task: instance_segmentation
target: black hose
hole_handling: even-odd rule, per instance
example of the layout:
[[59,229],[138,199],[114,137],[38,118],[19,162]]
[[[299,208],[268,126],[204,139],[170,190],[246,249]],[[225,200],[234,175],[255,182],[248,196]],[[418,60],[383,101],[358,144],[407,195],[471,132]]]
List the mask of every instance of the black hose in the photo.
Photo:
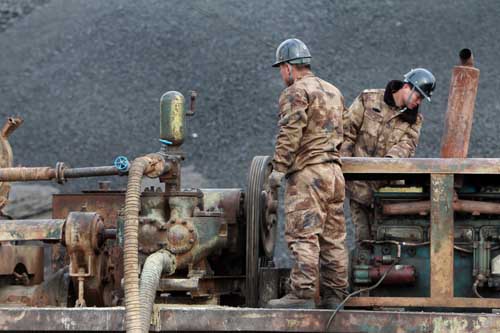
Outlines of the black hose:
[[339,311],[344,305],[347,301],[351,297],[359,294],[366,291],[370,291],[376,288],[381,284],[388,274],[394,267],[396,264],[396,260],[391,266],[382,276],[377,283],[370,287],[364,288],[356,291],[350,294],[338,305],[329,319],[328,322],[326,326],[325,332],[329,332],[330,326],[334,319],[336,315]]

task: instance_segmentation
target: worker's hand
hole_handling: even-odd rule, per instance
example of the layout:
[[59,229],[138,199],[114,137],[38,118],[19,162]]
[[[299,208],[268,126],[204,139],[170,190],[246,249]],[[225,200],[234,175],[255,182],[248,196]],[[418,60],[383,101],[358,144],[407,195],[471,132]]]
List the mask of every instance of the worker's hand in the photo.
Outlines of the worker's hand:
[[282,179],[285,175],[285,173],[284,172],[280,172],[276,170],[273,170],[271,174],[269,176],[269,186],[272,188],[276,188],[281,186],[281,183]]

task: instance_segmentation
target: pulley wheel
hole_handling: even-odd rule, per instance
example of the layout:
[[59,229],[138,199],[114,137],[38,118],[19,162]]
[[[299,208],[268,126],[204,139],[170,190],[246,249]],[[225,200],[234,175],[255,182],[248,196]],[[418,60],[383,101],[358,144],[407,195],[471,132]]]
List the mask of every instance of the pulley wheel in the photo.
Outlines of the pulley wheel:
[[246,227],[246,302],[247,306],[254,307],[258,305],[259,269],[262,263],[272,261],[277,235],[278,214],[278,194],[276,189],[270,189],[268,182],[268,178],[272,170],[271,160],[271,156],[256,156],[252,161],[248,177],[248,185],[245,197]]

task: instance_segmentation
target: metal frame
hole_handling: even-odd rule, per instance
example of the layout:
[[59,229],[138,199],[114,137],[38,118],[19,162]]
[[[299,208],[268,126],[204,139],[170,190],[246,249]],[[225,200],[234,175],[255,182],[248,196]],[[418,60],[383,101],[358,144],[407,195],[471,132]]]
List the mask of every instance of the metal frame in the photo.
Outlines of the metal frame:
[[[166,307],[154,310],[152,325],[150,331],[236,331],[259,332],[325,332],[327,323],[332,313],[328,310],[291,310],[219,307]],[[500,316],[496,314],[482,314],[376,311],[361,311],[347,310],[338,313],[330,328],[330,332],[363,332],[380,333],[405,332],[475,333],[500,331]],[[123,307],[108,308],[0,308],[0,330],[49,331],[69,330],[74,331],[124,331],[124,317],[125,311]]]
[[[343,163],[343,170],[347,179],[355,179],[364,175],[389,176],[430,175],[431,185],[431,297],[358,297],[351,299],[347,305],[357,307],[388,307],[500,308],[500,299],[453,298],[453,214],[452,204],[454,174],[473,174],[500,175],[500,159],[394,159],[372,158],[344,158]],[[323,332],[332,312],[328,310],[288,310],[221,307],[201,307],[156,305],[153,316],[151,331],[278,331]],[[500,332],[500,316],[496,314],[464,313],[409,312],[401,311],[368,311],[344,310],[339,312],[331,326],[331,332],[382,332],[387,333],[404,331],[427,332]],[[102,331],[106,330],[124,331],[124,307],[104,308],[14,308],[0,308],[0,330],[35,330],[40,331],[71,330]]]
[[430,286],[430,297],[358,297],[350,299],[347,305],[354,307],[422,307],[469,308],[495,308],[500,309],[500,299],[484,298],[459,298],[453,296],[453,267],[454,213],[452,205],[454,192],[454,174],[469,174],[496,175],[500,174],[500,159],[485,159],[481,158],[469,159],[431,159],[427,158],[405,159],[373,158],[343,158],[343,171],[347,178],[355,178],[360,175],[366,174],[375,175],[386,175],[395,174],[400,175],[429,174],[431,187],[430,242],[431,263]]

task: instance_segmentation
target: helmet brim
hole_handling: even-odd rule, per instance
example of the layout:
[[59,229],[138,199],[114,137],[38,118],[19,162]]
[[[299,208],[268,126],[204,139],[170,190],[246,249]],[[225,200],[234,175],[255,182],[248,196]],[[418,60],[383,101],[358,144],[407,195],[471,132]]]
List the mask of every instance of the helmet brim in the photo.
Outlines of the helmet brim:
[[431,102],[431,97],[427,94],[417,85],[413,85],[422,96],[429,102]]
[[[312,62],[310,61],[312,57],[298,57],[300,58],[295,58],[276,62],[271,66],[274,67],[278,67],[283,63],[288,63],[292,65],[309,64]],[[305,60],[306,59],[308,60]],[[301,61],[298,61],[299,60]]]

